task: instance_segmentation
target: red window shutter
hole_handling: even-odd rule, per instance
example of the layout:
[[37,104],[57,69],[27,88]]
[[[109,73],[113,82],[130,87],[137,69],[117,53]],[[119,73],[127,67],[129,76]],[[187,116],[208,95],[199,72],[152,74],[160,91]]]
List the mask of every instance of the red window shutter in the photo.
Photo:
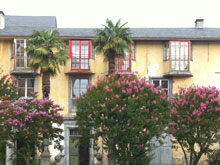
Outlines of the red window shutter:
[[69,40],[69,57],[71,60],[72,56],[72,40]]
[[91,40],[89,40],[89,59],[91,59]]

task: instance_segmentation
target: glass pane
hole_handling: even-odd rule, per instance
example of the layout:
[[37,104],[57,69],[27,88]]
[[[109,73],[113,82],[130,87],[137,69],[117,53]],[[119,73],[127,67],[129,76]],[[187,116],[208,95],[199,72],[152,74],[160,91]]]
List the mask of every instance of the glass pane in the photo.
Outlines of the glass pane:
[[168,81],[166,80],[162,80],[162,86],[161,84],[162,88],[168,88]]
[[18,92],[21,97],[25,97],[25,88],[18,88]]
[[159,80],[153,80],[154,87],[156,87],[160,86]]
[[27,87],[31,87],[34,88],[34,79],[27,79]]
[[73,110],[77,108],[77,100],[74,98],[70,99],[72,100],[72,110]]
[[86,89],[88,85],[88,79],[81,79],[81,88],[82,88]]
[[30,88],[28,89],[27,90],[27,96],[29,97],[34,93],[34,89]]
[[24,59],[17,59],[16,62],[16,67],[24,67]]
[[180,61],[180,70],[184,70],[184,61]]
[[18,87],[25,87],[25,79],[18,79]]

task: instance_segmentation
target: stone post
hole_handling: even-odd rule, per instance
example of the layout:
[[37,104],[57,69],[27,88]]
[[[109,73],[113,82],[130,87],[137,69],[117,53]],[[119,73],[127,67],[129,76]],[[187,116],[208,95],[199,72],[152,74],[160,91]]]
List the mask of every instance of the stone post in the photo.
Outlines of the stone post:
[[44,145],[44,150],[42,154],[41,155],[41,165],[50,165],[50,156],[51,158],[50,153],[48,147],[50,144],[49,140],[48,139],[44,139],[44,143],[43,141]]

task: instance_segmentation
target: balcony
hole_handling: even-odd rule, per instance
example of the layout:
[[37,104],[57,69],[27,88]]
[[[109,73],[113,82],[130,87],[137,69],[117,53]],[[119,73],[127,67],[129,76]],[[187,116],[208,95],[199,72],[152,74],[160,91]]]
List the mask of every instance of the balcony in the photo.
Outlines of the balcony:
[[[165,45],[165,46],[164,65],[166,67],[164,75],[167,76],[192,76],[192,74],[190,71],[190,60],[191,54],[190,41],[169,41],[169,43]],[[168,70],[166,69],[169,68]]]
[[16,56],[13,58],[11,58],[10,63],[10,73],[15,75],[18,74],[39,74],[39,72],[37,71],[32,70],[29,66],[29,64],[30,58],[28,57]]

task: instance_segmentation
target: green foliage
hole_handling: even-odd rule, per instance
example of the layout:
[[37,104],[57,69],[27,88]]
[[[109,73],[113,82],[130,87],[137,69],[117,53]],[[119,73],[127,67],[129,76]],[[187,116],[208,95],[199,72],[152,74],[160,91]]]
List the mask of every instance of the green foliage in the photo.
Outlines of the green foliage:
[[54,104],[52,101],[47,98],[41,99],[33,98],[24,100],[20,100],[12,102],[8,100],[0,101],[0,130],[1,134],[0,138],[0,142],[4,142],[8,143],[8,146],[13,148],[14,154],[17,154],[16,158],[21,157],[25,159],[27,165],[30,160],[36,153],[36,147],[41,153],[43,148],[43,140],[47,138],[50,142],[54,141],[55,147],[60,148],[60,141],[63,140],[62,129],[57,127],[62,124],[63,120],[63,116],[57,112],[63,109],[58,105]]
[[122,56],[126,53],[124,53],[125,50],[130,51],[131,51],[129,45],[131,43],[132,43],[130,30],[131,29],[123,27],[128,23],[125,23],[121,25],[121,20],[117,20],[119,21],[114,25],[114,24],[111,20],[107,19],[106,21],[106,25],[102,25],[105,27],[102,29],[97,29],[97,36],[94,42],[94,46],[95,46],[97,52],[101,52],[108,56],[112,54],[112,50],[114,53],[114,55]]
[[94,45],[96,52],[101,53],[102,53],[106,56],[109,61],[109,73],[114,73],[115,65],[114,61],[115,57],[119,56],[123,56],[125,53],[125,51],[127,51],[131,52],[131,50],[129,46],[133,42],[131,38],[131,35],[130,30],[131,29],[123,27],[128,23],[125,23],[121,25],[121,21],[119,19],[118,21],[114,26],[114,24],[111,20],[107,19],[106,21],[106,25],[102,25],[105,27],[101,29],[97,29],[96,36],[97,36],[94,42]]
[[[89,138],[93,138],[97,141],[100,136],[107,150],[111,149],[117,160],[120,165],[135,164],[146,164],[150,159],[149,151],[150,149],[150,140],[152,137],[159,136],[160,134],[168,124],[168,117],[169,105],[166,94],[158,88],[153,88],[153,84],[148,84],[145,78],[139,79],[134,75],[111,75],[98,81],[97,85],[91,85],[88,89],[87,93],[81,96],[77,101],[77,107],[78,109],[76,117],[80,132],[82,135],[82,141],[88,141]],[[91,132],[93,129],[94,134],[87,132]]]
[[13,78],[8,75],[3,75],[3,72],[0,67],[0,100],[6,100],[6,99],[10,100],[14,100],[19,98],[18,92],[17,89],[16,84]]
[[[13,78],[8,75],[3,75],[3,72],[0,67],[0,100],[14,100],[18,99],[19,96],[18,93],[16,86],[16,84]],[[0,140],[0,165],[4,165],[5,164],[6,150],[6,143]],[[2,136],[2,131],[1,133],[1,138]]]
[[6,153],[5,155],[6,151],[6,143],[0,143],[0,165],[5,165],[5,161]]
[[[176,141],[173,141],[180,144],[185,156],[186,162],[191,165],[196,165],[200,159],[202,155],[212,153],[211,147],[220,141],[220,122],[219,124],[220,118],[220,90],[215,87],[205,87],[191,86],[187,89],[183,88],[180,88],[180,92],[174,95],[174,97],[171,101],[172,109],[170,115],[171,119],[170,126],[170,130]],[[187,158],[187,151],[190,155],[189,161]]]
[[57,71],[59,71],[59,65],[65,63],[65,62],[68,58],[68,53],[65,48],[65,43],[61,40],[57,39],[59,32],[55,30],[51,31],[42,30],[40,31],[33,31],[33,33],[27,41],[27,53],[31,58],[30,62],[30,66],[34,69],[36,69],[40,68],[42,74],[42,72],[44,72],[48,71],[53,74],[56,74]]

